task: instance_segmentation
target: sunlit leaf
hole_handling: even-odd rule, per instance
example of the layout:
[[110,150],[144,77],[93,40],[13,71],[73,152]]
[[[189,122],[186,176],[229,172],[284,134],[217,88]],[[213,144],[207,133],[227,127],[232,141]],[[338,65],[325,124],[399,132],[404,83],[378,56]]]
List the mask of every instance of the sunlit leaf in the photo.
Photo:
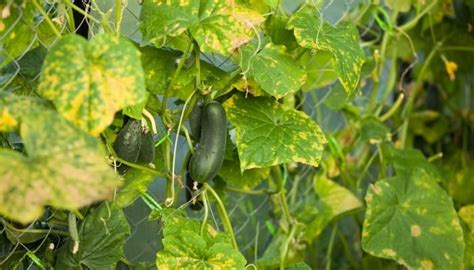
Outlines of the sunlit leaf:
[[365,251],[375,256],[394,260],[411,269],[460,269],[463,257],[464,246],[463,233],[457,215],[450,198],[426,172],[412,167],[412,171],[404,170],[398,171],[398,176],[378,181],[374,185],[370,186],[366,196],[367,207],[362,236],[362,246]]
[[318,166],[320,161],[324,145],[326,140],[319,126],[304,113],[296,110],[284,110],[280,104],[272,98],[257,97],[251,97],[245,98],[243,94],[238,94],[227,100],[224,104],[227,114],[229,120],[235,129],[236,133],[236,141],[240,162],[241,170],[256,168],[268,167],[279,164],[291,162],[300,162],[314,166]]
[[464,235],[466,247],[464,254],[464,265],[465,269],[468,269],[474,267],[474,205],[468,205],[463,207],[459,211],[459,215],[462,220],[466,223],[468,228],[465,231]]
[[88,41],[77,35],[66,35],[56,42],[50,49],[44,63],[38,91],[45,99],[52,100],[61,115],[93,135],[98,135],[112,122],[116,112],[128,106],[132,106],[145,101],[146,94],[143,71],[140,60],[140,53],[131,42],[125,39],[106,34],[101,34]]
[[287,27],[294,30],[294,34],[300,46],[314,50],[329,51],[333,56],[332,60],[334,68],[339,77],[339,79],[348,94],[352,94],[357,88],[359,81],[362,66],[365,60],[365,55],[359,44],[359,35],[356,28],[352,25],[348,24],[341,24],[335,27],[326,22],[320,17],[316,15],[316,11],[312,9],[303,9],[292,15]]
[[130,229],[126,218],[122,210],[113,203],[104,202],[90,213],[80,225],[78,229],[79,239],[78,248],[76,251],[73,239],[69,239],[62,247],[59,252],[56,265],[56,269],[116,269],[115,265],[124,254],[123,249],[126,240],[130,233]]

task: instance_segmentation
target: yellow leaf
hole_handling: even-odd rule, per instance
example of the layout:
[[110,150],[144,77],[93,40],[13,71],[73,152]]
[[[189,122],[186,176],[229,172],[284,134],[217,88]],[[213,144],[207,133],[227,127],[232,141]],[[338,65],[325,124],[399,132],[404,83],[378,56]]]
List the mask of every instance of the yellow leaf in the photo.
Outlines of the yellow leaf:
[[7,108],[4,108],[1,115],[0,120],[0,131],[8,131],[16,127],[17,125],[17,121],[9,113]]

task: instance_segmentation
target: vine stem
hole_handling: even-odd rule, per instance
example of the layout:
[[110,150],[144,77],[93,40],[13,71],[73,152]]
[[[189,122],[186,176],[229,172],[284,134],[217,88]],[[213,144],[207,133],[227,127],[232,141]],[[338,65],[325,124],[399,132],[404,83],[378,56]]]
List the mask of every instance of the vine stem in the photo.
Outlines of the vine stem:
[[204,235],[204,231],[206,227],[209,213],[209,206],[207,192],[208,191],[204,190],[203,191],[201,194],[204,206],[204,217],[201,225],[200,234],[202,238]]
[[283,270],[285,269],[285,261],[286,257],[289,247],[291,240],[293,239],[296,232],[296,226],[292,226],[290,233],[283,246],[281,251],[280,262],[280,269]]
[[75,5],[70,1],[66,1],[62,2],[64,3],[88,19],[97,24],[101,24],[101,22],[99,20],[92,16],[88,13],[83,10]]
[[402,92],[398,97],[393,106],[384,114],[379,118],[381,122],[385,122],[387,120],[399,109],[401,105],[403,100],[404,100],[405,96]]
[[50,19],[48,15],[42,7],[38,4],[37,0],[33,0],[32,2],[33,4],[39,12],[40,12],[44,19],[47,23],[56,36],[59,38],[62,36],[56,27]]
[[332,269],[331,268],[331,262],[332,252],[335,240],[335,236],[337,231],[337,225],[334,225],[331,233],[330,240],[327,253],[326,256],[326,265],[325,269],[328,270]]
[[231,239],[232,244],[235,249],[238,250],[238,246],[235,237],[232,226],[224,204],[216,192],[209,184],[205,183],[204,185],[204,189],[209,191],[213,196],[215,199],[217,203],[218,208],[218,212],[220,216],[226,232],[228,233]]

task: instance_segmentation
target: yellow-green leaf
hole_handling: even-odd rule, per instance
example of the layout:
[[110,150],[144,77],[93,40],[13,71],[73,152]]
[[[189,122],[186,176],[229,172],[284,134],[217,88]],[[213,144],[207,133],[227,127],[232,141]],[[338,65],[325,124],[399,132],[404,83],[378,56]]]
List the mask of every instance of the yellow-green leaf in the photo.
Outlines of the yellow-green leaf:
[[312,166],[318,166],[321,159],[323,148],[326,141],[325,137],[320,128],[309,116],[302,112],[294,110],[286,110],[276,101],[272,98],[264,97],[250,97],[246,98],[243,94],[236,94],[225,102],[224,105],[229,120],[235,129],[236,133],[236,142],[242,171],[247,169],[268,167],[279,164],[291,162],[298,162],[308,164]]
[[70,34],[63,37],[52,46],[45,60],[38,88],[39,94],[47,99],[52,100],[61,115],[92,135],[98,135],[112,122],[116,112],[128,106],[132,106],[144,102],[146,98],[146,92],[143,71],[140,60],[140,53],[131,42],[125,39],[106,34],[97,35],[90,42],[79,36]]

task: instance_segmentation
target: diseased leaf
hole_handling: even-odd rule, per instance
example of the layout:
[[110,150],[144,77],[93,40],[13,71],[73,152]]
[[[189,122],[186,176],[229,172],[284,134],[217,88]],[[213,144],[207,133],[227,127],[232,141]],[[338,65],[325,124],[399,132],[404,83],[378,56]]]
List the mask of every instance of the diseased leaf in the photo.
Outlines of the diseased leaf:
[[242,172],[239,165],[238,156],[236,160],[224,160],[223,164],[219,173],[219,176],[223,178],[225,182],[235,187],[240,188],[244,190],[250,190],[255,187],[259,185],[263,180],[267,178],[270,172],[270,168],[257,168],[246,170]]
[[310,51],[302,55],[298,60],[301,65],[305,66],[307,74],[307,78],[305,83],[302,88],[305,91],[309,91],[314,89],[318,89],[332,84],[336,81],[338,77],[334,69],[332,62],[332,56],[330,52],[324,51],[319,51],[315,54]]
[[413,166],[416,165],[417,169],[421,169],[427,174],[433,177],[429,177],[434,181],[441,181],[439,172],[437,168],[427,160],[421,151],[416,149],[398,149],[394,148],[391,144],[385,144],[383,150],[384,148],[384,155],[386,158],[387,162],[392,164],[397,172],[408,171],[413,170]]
[[460,269],[463,257],[464,246],[463,233],[457,215],[450,198],[431,176],[424,171],[412,166],[412,170],[399,170],[397,176],[381,180],[369,187],[366,197],[367,207],[362,236],[362,246],[365,251],[375,256],[394,260],[411,269]]
[[79,244],[77,252],[73,254],[74,246],[74,242],[71,238],[63,245],[59,252],[56,265],[56,269],[89,269],[93,270],[110,269],[115,269],[116,264],[124,254],[123,247],[127,238],[130,234],[130,228],[123,212],[118,206],[113,203],[104,202],[90,213],[81,224],[78,231],[79,237]]
[[359,44],[359,35],[355,26],[348,24],[341,24],[335,27],[324,21],[321,17],[317,16],[315,9],[302,9],[291,16],[287,26],[288,29],[293,29],[296,39],[300,46],[314,50],[329,51],[333,56],[332,60],[334,68],[338,76],[341,83],[348,94],[352,94],[357,88],[359,81],[362,66],[365,60],[365,55]]
[[320,176],[316,175],[313,181],[315,194],[316,194],[318,199],[314,196],[309,197],[298,212],[297,219],[307,225],[306,226],[303,236],[305,240],[311,243],[325,228],[335,217],[361,207],[363,205],[358,198],[353,194],[350,191],[324,176]]
[[144,71],[145,77],[146,87],[149,92],[155,94],[161,94],[165,91],[172,76],[175,71],[177,65],[176,62],[180,55],[170,50],[159,49],[149,46],[140,48],[141,55],[141,59]]
[[125,39],[106,34],[97,35],[89,42],[80,36],[71,34],[64,36],[53,45],[47,55],[43,66],[43,70],[38,88],[38,93],[45,98],[52,101],[61,115],[96,137],[112,122],[116,112],[128,106],[132,106],[144,102],[146,98],[146,92],[143,71],[140,60],[140,53],[131,42]]
[[465,269],[469,269],[474,267],[474,205],[469,205],[462,207],[459,211],[459,215],[461,219],[465,222],[468,228],[464,231],[464,235],[465,241],[466,246],[464,254],[464,265]]
[[256,27],[263,21],[263,16],[255,11],[246,8],[236,3],[229,3],[225,0],[209,1],[210,0],[202,1],[195,0],[185,1],[157,1],[145,0],[143,6],[140,16],[140,28],[146,39],[152,42],[156,47],[160,47],[166,44],[168,37],[172,37],[172,41],[185,36],[184,32],[188,30],[199,45],[201,51],[208,53],[218,53],[224,55],[229,55],[236,49],[251,40],[253,36],[257,33]]
[[246,262],[245,258],[238,251],[233,248],[229,238],[224,234],[215,230],[212,226],[207,225],[207,230],[204,230],[204,235],[201,236],[200,221],[184,217],[181,212],[173,212],[162,216],[164,223],[164,230],[163,228],[164,237],[163,242],[164,248],[157,253],[156,265],[160,269],[244,269]]
[[366,142],[373,142],[374,140],[378,142],[385,141],[391,138],[390,130],[376,118],[374,117],[367,117],[360,120],[360,126],[359,130],[360,134],[362,140]]
[[306,78],[306,74],[304,68],[297,63],[287,52],[284,46],[277,46],[270,43],[266,44],[263,48],[257,48],[256,44],[252,43],[242,48],[241,52],[241,56],[239,60],[239,64],[245,75],[254,79],[259,86],[267,93],[279,99],[289,93],[293,93],[299,90],[305,82]]
[[[57,208],[74,210],[97,201],[108,198],[113,194],[113,190],[121,183],[120,179],[107,164],[105,160],[105,152],[97,139],[82,131],[47,108],[41,107],[27,99],[16,98],[17,102],[3,105],[19,123],[19,129],[25,148],[26,156],[18,152],[7,149],[0,149],[0,210],[1,214],[20,223],[28,223],[41,216],[44,205],[49,205]],[[22,107],[21,105],[34,105],[30,107]],[[2,99],[0,104],[6,100]]]
[[304,113],[296,110],[284,110],[280,104],[272,98],[260,97],[246,97],[238,93],[224,103],[228,119],[232,124],[236,131],[236,142],[242,171],[249,169],[266,167],[291,162],[300,162],[314,166],[318,166],[320,161],[324,145],[326,140],[319,126]]

